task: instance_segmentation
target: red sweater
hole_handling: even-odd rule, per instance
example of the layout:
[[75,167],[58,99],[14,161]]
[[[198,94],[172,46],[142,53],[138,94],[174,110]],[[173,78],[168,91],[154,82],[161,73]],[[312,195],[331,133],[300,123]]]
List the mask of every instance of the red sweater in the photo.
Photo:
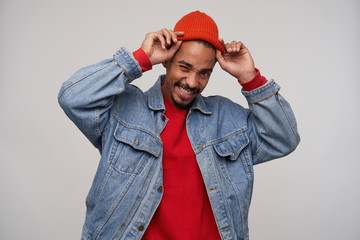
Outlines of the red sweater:
[[187,135],[185,122],[188,111],[177,108],[164,96],[164,101],[166,109],[165,115],[169,120],[164,130],[160,136],[163,142],[164,153],[163,160],[163,182],[164,192],[161,202],[142,239],[147,240],[166,240],[171,239],[188,240],[199,239],[216,240],[221,239],[216,224],[207,194],[200,170],[197,163],[195,155]]
[[[169,121],[160,136],[163,142],[163,182],[164,192],[161,202],[152,219],[142,239],[143,240],[164,240],[173,239],[190,240],[197,239],[216,240],[221,239],[218,230],[207,194],[200,170],[197,163],[195,154],[188,138],[186,128],[186,117],[189,110],[183,110],[176,107],[163,95],[166,110],[165,115]],[[261,86],[267,81],[256,68],[257,73],[253,80],[247,83],[241,84],[244,90],[249,91]],[[142,49],[136,50],[133,54],[141,66],[143,72],[152,69],[151,63]]]

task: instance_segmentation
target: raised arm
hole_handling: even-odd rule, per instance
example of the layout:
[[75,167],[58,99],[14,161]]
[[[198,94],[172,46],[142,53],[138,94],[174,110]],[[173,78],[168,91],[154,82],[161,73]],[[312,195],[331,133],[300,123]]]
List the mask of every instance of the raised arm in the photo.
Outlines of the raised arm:
[[245,89],[244,85],[249,85],[253,80],[258,81],[260,75],[256,70],[254,66],[254,62],[249,51],[243,43],[234,41],[226,44],[220,39],[224,47],[225,51],[222,55],[220,51],[217,51],[217,58],[221,68],[229,73],[237,79],[243,86],[243,93],[247,100],[249,105],[248,130],[250,138],[253,158],[253,163],[258,164],[273,159],[285,156],[294,150],[300,141],[295,117],[290,105],[279,93],[280,87],[273,81],[267,81],[260,85],[255,83],[256,88],[252,89]]
[[109,118],[109,113],[114,101],[114,97],[122,93],[130,82],[141,76],[142,73],[139,65],[135,60],[130,52],[122,48],[114,55],[112,59],[105,60],[93,65],[81,69],[71,76],[62,86],[58,95],[58,100],[60,105],[68,116],[90,141],[96,147],[101,149],[101,134]]
[[[115,96],[122,94],[132,81],[142,75],[142,69],[134,55],[123,48],[114,55],[112,59],[105,60],[98,63],[81,69],[71,76],[62,86],[58,95],[58,99],[59,103],[67,115],[92,143],[96,147],[101,149],[101,137],[103,130],[107,123],[110,115],[110,110],[113,105]],[[157,32],[148,33],[143,42],[141,48],[145,53],[153,65],[163,62],[171,58],[180,46],[182,41],[177,41],[177,36],[182,36],[182,32],[173,32],[169,30],[163,29]]]

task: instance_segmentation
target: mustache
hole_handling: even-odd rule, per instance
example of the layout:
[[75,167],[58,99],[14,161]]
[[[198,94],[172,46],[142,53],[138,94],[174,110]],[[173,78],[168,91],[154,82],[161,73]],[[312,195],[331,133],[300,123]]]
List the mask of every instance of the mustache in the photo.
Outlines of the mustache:
[[200,91],[200,89],[198,88],[191,88],[185,83],[180,82],[176,82],[175,85],[180,87],[186,90],[187,91],[195,93],[199,93]]

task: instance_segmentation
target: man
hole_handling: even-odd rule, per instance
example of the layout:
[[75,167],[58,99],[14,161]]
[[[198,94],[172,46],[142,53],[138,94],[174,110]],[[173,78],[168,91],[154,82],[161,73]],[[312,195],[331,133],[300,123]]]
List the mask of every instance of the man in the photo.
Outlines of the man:
[[[253,165],[287,155],[295,149],[299,141],[295,118],[289,105],[279,93],[279,86],[273,81],[267,81],[255,67],[248,49],[239,41],[226,43],[218,37],[218,29],[213,19],[204,13],[197,11],[185,15],[176,25],[173,31],[165,29],[147,34],[140,49],[132,53],[122,48],[109,60],[81,69],[62,85],[59,95],[59,103],[71,119],[101,153],[101,160],[86,202],[87,210],[82,239],[249,239],[247,221],[253,183]],[[216,62],[220,64],[221,68],[236,78],[243,87],[243,93],[249,103],[250,111],[221,96],[205,97],[200,95],[207,84]],[[152,88],[144,93],[130,83],[159,62],[166,68],[166,75],[161,76]]]

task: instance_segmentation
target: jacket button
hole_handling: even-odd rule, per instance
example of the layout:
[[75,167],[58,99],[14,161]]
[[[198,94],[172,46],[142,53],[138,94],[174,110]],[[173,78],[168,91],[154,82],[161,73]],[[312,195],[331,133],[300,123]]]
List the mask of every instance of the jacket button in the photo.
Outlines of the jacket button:
[[157,192],[162,192],[162,188],[163,190],[162,186],[159,186],[157,190],[159,191]]
[[166,119],[165,115],[161,115],[163,116],[161,117],[164,122]]
[[142,225],[138,227],[138,229],[139,231],[143,231],[144,230],[144,226]]

